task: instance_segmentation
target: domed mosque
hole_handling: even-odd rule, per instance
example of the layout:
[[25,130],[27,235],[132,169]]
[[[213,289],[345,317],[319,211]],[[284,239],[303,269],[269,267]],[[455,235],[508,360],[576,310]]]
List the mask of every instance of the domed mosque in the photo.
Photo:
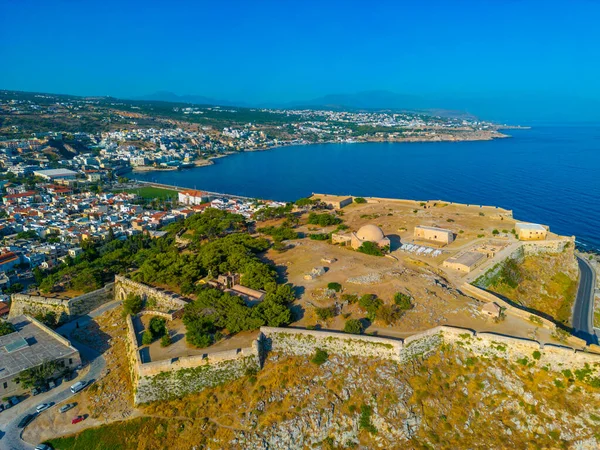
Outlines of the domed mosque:
[[381,228],[373,224],[367,224],[362,227],[356,232],[351,233],[351,244],[352,248],[356,249],[360,247],[364,242],[370,242],[374,243],[380,247],[390,246],[390,239],[386,237]]

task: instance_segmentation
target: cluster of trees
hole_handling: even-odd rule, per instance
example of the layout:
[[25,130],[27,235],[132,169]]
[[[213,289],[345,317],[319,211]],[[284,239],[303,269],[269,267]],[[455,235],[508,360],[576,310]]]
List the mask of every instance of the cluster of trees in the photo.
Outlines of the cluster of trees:
[[193,235],[193,239],[195,246],[199,246],[206,240],[211,240],[229,233],[238,232],[247,230],[247,223],[244,216],[213,208],[208,208],[201,214],[196,214],[189,217],[183,221],[172,223],[164,229],[172,233],[176,233],[184,229],[188,230]]
[[82,246],[83,253],[74,259],[67,256],[64,263],[50,271],[43,271],[37,268],[32,271],[41,292],[49,293],[64,289],[71,289],[83,292],[90,292],[101,287],[114,279],[114,275],[126,273],[130,268],[136,268],[150,255],[159,254],[171,246],[172,238],[152,239],[147,236],[139,235],[133,236],[125,240],[115,239],[110,233],[106,240],[101,242],[83,241]]
[[247,330],[253,330],[264,325],[277,327],[287,325],[292,321],[291,310],[287,307],[295,298],[292,288],[287,285],[280,285],[267,293],[264,300],[255,306],[248,306],[241,298],[219,290],[210,288],[205,288],[198,292],[196,300],[186,306],[183,320],[187,330],[186,338],[189,343],[198,347],[205,347],[210,345],[221,337],[224,330],[232,334]]
[[381,248],[376,244],[372,242],[368,241],[364,241],[361,245],[357,250],[360,252],[370,255],[377,256],[383,256],[383,252]]
[[235,233],[208,242],[200,246],[193,252],[180,253],[175,247],[168,248],[165,252],[153,255],[145,260],[133,277],[137,281],[153,284],[159,284],[181,288],[181,293],[188,294],[196,291],[196,281],[208,275],[215,276],[219,274],[230,272],[237,272],[242,274],[242,285],[256,289],[272,289],[276,284],[276,273],[272,266],[263,262],[258,258],[257,254],[264,251],[269,247],[269,243],[266,239],[253,237],[247,234]]
[[354,202],[358,204],[368,203],[367,202],[367,200],[365,198],[361,197],[356,197],[355,199],[354,197]]
[[301,207],[311,206],[315,204],[317,202],[316,201],[309,198],[301,198],[297,200],[296,199],[295,204],[296,206]]
[[56,361],[49,361],[41,364],[41,365],[22,371],[15,380],[18,383],[25,389],[32,387],[38,387],[44,385],[49,378],[58,370],[58,365]]
[[294,205],[291,203],[289,203],[284,206],[274,207],[266,207],[259,210],[254,213],[253,218],[258,221],[263,221],[271,219],[283,218],[290,214],[292,210]]
[[0,320],[0,336],[3,336],[12,333],[16,330],[13,324],[10,322]]
[[327,213],[317,213],[311,212],[308,217],[308,223],[313,225],[326,226],[337,225],[342,223],[342,219],[331,214]]
[[284,240],[298,239],[298,233],[288,226],[283,225],[279,227],[272,226],[259,228],[258,227],[257,231],[264,234],[271,236],[275,242],[281,242]]
[[162,347],[170,345],[171,341],[166,325],[166,319],[158,316],[153,316],[150,320],[148,328],[143,332],[142,337],[142,345],[148,345],[162,337],[161,342]]

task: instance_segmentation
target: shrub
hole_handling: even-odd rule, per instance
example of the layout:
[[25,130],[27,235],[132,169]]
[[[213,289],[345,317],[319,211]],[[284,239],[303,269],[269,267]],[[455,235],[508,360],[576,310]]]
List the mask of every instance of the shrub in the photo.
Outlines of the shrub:
[[325,307],[321,308],[315,308],[315,312],[318,318],[322,320],[327,320],[333,318],[335,314],[335,312],[333,307]]
[[412,297],[406,294],[399,292],[394,295],[394,301],[395,303],[400,309],[405,310],[409,310],[413,308]]
[[359,421],[359,427],[367,431],[372,434],[377,434],[377,430],[371,421],[372,409],[370,406],[363,404],[361,407],[361,413]]
[[296,206],[301,207],[313,205],[315,202],[315,201],[309,198],[301,198],[295,201]]
[[140,296],[129,294],[123,302],[123,307],[124,313],[128,315],[133,314],[138,314],[142,310],[143,306],[143,302]]
[[358,204],[367,203],[367,200],[365,198],[361,197],[356,197],[355,199],[354,197],[354,202]]
[[499,233],[500,232],[496,229],[495,228],[492,232],[493,235],[498,235]]
[[363,242],[361,246],[357,249],[358,251],[369,255],[378,256],[383,256],[382,250],[380,249],[378,245],[372,242],[366,241],[367,242]]
[[144,345],[148,345],[152,343],[153,341],[153,337],[152,332],[148,329],[144,331],[142,335],[142,344]]
[[309,237],[312,240],[322,241],[329,240],[331,236],[329,233],[313,233],[315,234],[310,234]]
[[9,322],[1,321],[0,322],[0,336],[3,336],[11,333],[15,331],[17,331],[16,330],[13,324]]
[[398,306],[394,305],[382,305],[377,312],[377,317],[381,320],[387,325],[391,325],[397,322],[402,316],[403,312]]
[[308,223],[313,225],[326,226],[341,224],[342,220],[341,219],[331,214],[327,213],[318,214],[314,213],[310,213],[308,219]]
[[318,365],[322,365],[324,363],[328,360],[328,354],[325,350],[317,349],[315,354],[313,358],[312,357],[311,362]]
[[343,294],[341,298],[343,301],[347,301],[349,304],[353,304],[357,302],[358,300],[358,296],[355,294]]
[[537,350],[533,352],[533,355],[532,355],[535,360],[540,360],[541,357],[541,353]]
[[170,335],[168,333],[164,335],[163,335],[161,339],[161,347],[168,347],[172,342]]
[[350,319],[346,321],[344,328],[344,332],[352,334],[362,334],[363,330],[363,326],[360,320],[354,319]]
[[342,288],[342,284],[336,282],[332,282],[328,284],[328,288],[337,292],[340,292]]
[[358,301],[360,307],[367,312],[370,320],[374,320],[378,310],[382,306],[382,301],[372,294],[367,294],[360,297],[359,302]]
[[166,319],[161,317],[155,316],[151,318],[149,325],[149,329],[154,339],[159,338],[167,334],[166,323]]

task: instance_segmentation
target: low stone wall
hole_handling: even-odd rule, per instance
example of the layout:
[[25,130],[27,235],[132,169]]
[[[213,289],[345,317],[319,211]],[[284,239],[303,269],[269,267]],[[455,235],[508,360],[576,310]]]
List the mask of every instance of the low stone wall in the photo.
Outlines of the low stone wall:
[[272,351],[288,354],[304,355],[314,354],[317,348],[333,353],[348,356],[372,357],[397,360],[403,345],[401,340],[361,335],[355,335],[339,332],[321,331],[301,329],[285,328],[260,327],[261,335],[260,339],[262,348],[265,352]]
[[537,241],[524,241],[522,247],[525,255],[536,255],[546,253],[559,253],[570,247],[571,249],[575,249],[575,236],[570,237],[560,237],[556,239]]
[[249,370],[260,370],[260,349],[258,341],[254,341],[250,347],[186,357],[143,363],[140,354],[135,330],[131,316],[127,316],[127,348],[132,380],[134,388],[134,403],[138,404],[153,401],[172,399],[193,393],[243,376]]
[[114,293],[115,299],[124,300],[130,294],[138,295],[147,303],[152,303],[151,309],[155,311],[173,314],[183,309],[190,300],[175,293],[150,286],[143,283],[137,282],[125,277],[117,275],[115,278],[115,286]]
[[69,309],[71,318],[81,316],[87,314],[102,305],[112,300],[114,296],[114,283],[109,283],[102,288],[76,297],[69,300]]
[[112,300],[113,296],[114,283],[110,283],[102,288],[70,299],[65,299],[35,295],[21,294],[13,294],[11,297],[11,307],[9,315],[10,318],[25,314],[31,316],[52,312],[56,314],[58,323],[64,323],[86,314],[87,314],[107,302]]

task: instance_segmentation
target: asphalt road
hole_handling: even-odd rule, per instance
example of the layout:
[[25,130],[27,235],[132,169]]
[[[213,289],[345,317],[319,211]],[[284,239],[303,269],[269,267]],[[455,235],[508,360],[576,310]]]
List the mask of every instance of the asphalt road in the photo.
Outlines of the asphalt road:
[[[53,403],[52,409],[58,407],[76,394],[72,394],[69,387],[77,381],[84,380],[90,384],[102,377],[106,364],[104,358],[95,350],[71,338],[72,345],[79,350],[83,360],[89,362],[89,369],[86,374],[66,383],[62,382],[59,386],[47,392],[34,397],[31,396],[9,410],[0,413],[0,450],[32,450],[36,446],[21,440],[22,429],[17,426],[20,421],[25,415],[35,413],[36,406],[42,403]],[[71,333],[76,327],[77,321],[81,327],[93,318],[119,305],[120,301],[114,301],[104,305],[87,315],[77,320],[66,324],[55,331],[70,338]]]
[[573,316],[572,325],[574,329],[574,334],[583,339],[589,344],[598,344],[598,338],[595,333],[593,325],[594,295],[595,277],[595,273],[591,265],[583,258],[577,256],[580,274],[580,278],[575,303],[573,310]]

